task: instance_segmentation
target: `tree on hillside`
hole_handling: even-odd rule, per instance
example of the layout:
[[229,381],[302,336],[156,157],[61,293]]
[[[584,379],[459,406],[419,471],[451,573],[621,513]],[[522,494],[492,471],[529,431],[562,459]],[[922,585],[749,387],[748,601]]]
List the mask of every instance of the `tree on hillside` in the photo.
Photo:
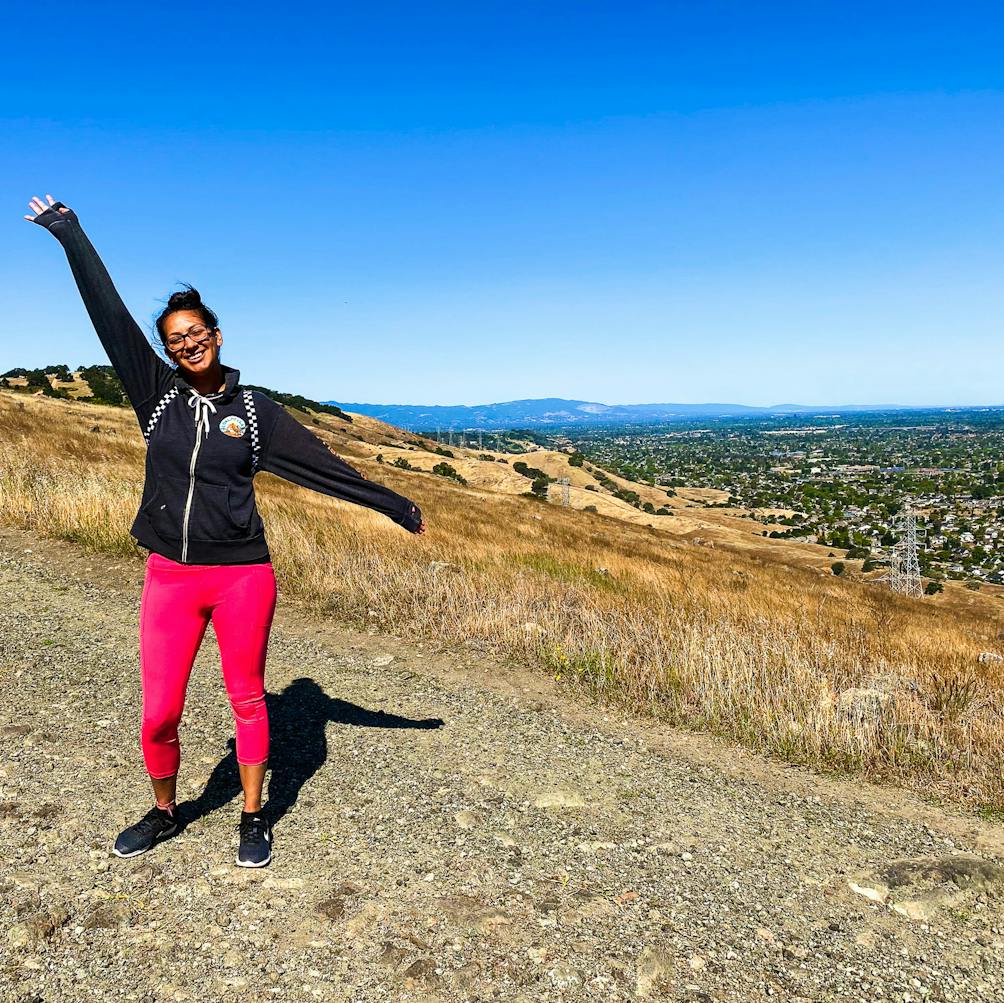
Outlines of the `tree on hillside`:
[[127,406],[129,401],[122,384],[114,370],[109,366],[91,366],[80,368],[79,373],[80,377],[85,380],[92,393],[91,402],[106,404],[114,406]]
[[432,468],[432,472],[437,475],[447,477],[456,481],[461,484],[466,485],[467,481],[463,478],[453,466],[444,461],[437,464]]

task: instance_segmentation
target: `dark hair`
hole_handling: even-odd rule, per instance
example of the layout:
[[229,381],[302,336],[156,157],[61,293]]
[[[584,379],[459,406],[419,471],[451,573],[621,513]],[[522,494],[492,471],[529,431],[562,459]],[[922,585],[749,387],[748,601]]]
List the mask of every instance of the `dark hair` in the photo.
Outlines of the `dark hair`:
[[163,345],[165,341],[164,323],[171,313],[179,311],[193,311],[198,313],[204,325],[211,330],[218,327],[218,318],[215,312],[203,303],[199,291],[189,284],[184,283],[185,289],[171,294],[166,306],[156,320],[156,329]]

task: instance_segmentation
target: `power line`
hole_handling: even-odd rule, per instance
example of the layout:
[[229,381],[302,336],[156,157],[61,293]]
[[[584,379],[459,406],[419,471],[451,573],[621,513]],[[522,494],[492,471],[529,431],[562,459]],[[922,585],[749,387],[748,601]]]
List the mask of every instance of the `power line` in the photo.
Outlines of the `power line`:
[[923,536],[923,532],[917,529],[916,511],[906,502],[896,520],[900,533],[900,537],[894,548],[891,557],[889,574],[885,578],[892,591],[915,598],[923,597],[923,581],[920,573],[918,540]]
[[560,479],[560,483],[562,486],[562,503],[563,507],[570,507],[570,479],[566,477]]

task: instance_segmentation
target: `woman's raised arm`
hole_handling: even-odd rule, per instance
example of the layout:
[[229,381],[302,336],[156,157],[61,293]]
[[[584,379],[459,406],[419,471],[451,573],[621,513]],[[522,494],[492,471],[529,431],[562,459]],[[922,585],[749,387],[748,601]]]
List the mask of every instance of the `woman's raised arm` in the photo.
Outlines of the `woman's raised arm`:
[[137,413],[143,403],[167,390],[173,376],[173,369],[158,356],[123,303],[105,267],[72,210],[47,195],[48,207],[37,197],[32,198],[28,206],[34,213],[23,218],[45,227],[63,246],[84,304],[99,338]]

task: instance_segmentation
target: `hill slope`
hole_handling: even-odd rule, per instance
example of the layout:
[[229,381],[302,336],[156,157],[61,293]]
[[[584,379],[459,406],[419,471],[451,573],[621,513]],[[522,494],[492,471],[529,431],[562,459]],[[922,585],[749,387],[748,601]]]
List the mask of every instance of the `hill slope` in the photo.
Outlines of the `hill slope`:
[[[622,519],[522,496],[534,483],[555,492],[534,470],[569,471],[572,499],[624,503],[596,469],[570,467],[566,454],[540,452],[483,459],[464,449],[445,459],[433,443],[362,416],[349,423],[334,416],[291,411],[363,472],[420,502],[430,531],[417,539],[376,515],[261,474],[256,487],[283,593],[343,620],[533,665],[566,683],[688,728],[708,730],[792,761],[894,780],[986,812],[1004,808],[1003,660],[998,658],[1002,626],[997,606],[983,595],[969,608],[906,600],[876,586],[844,581],[793,560],[782,564],[722,516],[719,544],[685,527],[687,519],[711,519],[680,497],[674,516],[651,517],[653,526],[637,521],[639,510],[628,503]],[[130,411],[0,391],[0,523],[81,543],[97,552],[135,559],[138,550],[128,534],[143,480],[144,445]],[[469,484],[430,471],[445,462]],[[588,492],[588,477],[607,490]],[[517,472],[516,463],[525,461],[530,478]],[[408,458],[410,470],[388,461]]]

